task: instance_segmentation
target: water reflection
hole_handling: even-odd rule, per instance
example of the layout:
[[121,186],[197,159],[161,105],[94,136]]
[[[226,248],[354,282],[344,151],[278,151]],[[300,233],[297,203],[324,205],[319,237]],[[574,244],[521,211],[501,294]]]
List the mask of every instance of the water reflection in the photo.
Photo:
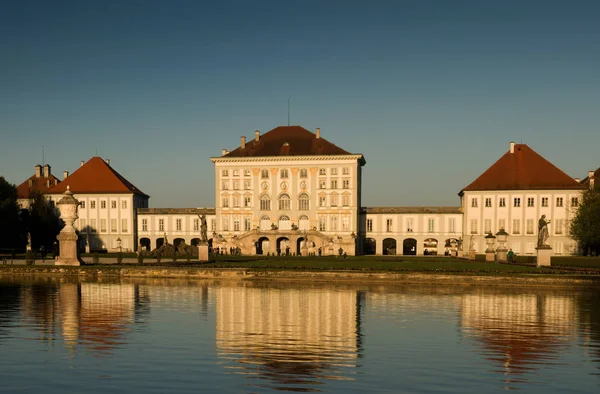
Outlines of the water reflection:
[[364,297],[364,293],[351,290],[298,289],[258,288],[247,286],[228,287],[222,286],[217,289],[217,310],[216,335],[218,356],[226,360],[226,368],[237,374],[243,374],[254,380],[251,384],[292,391],[320,391],[314,387],[326,379],[354,379],[353,374],[347,369],[356,367],[360,351],[360,337],[361,301]]
[[578,317],[576,300],[572,296],[558,295],[543,291],[515,294],[508,294],[482,289],[476,293],[464,295],[461,300],[461,323],[466,333],[475,337],[482,347],[484,357],[492,362],[494,371],[503,375],[508,388],[513,383],[526,381],[524,374],[533,372],[550,363],[556,363],[568,342],[577,332],[576,322]]

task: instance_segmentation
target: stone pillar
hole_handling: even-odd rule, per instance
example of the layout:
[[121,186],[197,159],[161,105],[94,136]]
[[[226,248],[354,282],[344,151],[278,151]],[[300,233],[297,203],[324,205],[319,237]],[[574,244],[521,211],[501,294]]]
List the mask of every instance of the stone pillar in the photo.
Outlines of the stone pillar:
[[548,266],[552,265],[551,264],[551,257],[553,254],[553,249],[550,247],[545,247],[541,248],[536,248],[537,252],[537,267]]
[[209,247],[208,242],[204,241],[200,241],[198,245],[198,258],[199,262],[209,262],[210,260],[209,251]]
[[59,244],[59,255],[54,264],[57,265],[62,265],[79,266],[80,262],[78,257],[77,244],[78,236],[73,225],[74,221],[78,218],[77,209],[78,209],[79,201],[73,197],[73,193],[70,190],[69,186],[67,186],[67,190],[63,193],[63,197],[56,203],[60,211],[60,217],[65,224],[65,226],[57,237]]

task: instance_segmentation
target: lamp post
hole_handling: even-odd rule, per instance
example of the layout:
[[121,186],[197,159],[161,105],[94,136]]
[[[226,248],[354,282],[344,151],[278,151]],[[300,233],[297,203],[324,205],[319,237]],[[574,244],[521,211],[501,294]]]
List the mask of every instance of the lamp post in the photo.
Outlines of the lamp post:
[[496,251],[496,261],[499,262],[506,262],[507,260],[507,249],[505,245],[503,245],[507,242],[507,238],[509,234],[503,229],[505,228],[501,228],[499,232],[496,235],[498,242],[498,247]]
[[490,232],[485,238],[485,243],[486,241],[487,248],[485,252],[486,257],[486,261],[491,262],[495,261],[495,251],[493,247],[496,239],[496,237]]

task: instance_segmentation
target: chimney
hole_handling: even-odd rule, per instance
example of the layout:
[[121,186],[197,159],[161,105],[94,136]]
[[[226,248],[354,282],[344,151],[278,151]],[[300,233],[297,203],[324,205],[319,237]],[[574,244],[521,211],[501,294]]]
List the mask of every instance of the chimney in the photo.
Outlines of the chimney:
[[82,167],[84,165],[84,161],[82,160],[80,163],[80,167]]
[[50,180],[46,180],[46,187],[50,187]]
[[69,172],[67,171],[63,171],[63,180],[67,178],[69,176]]
[[28,181],[29,187],[32,187],[33,185],[33,179],[29,179]]
[[255,136],[254,140],[257,142],[259,141],[260,137],[260,130],[255,130]]
[[228,154],[229,153],[227,149],[223,148],[222,151],[222,156],[224,156]]
[[246,142],[246,138],[247,137],[243,136],[239,139],[241,139],[241,149],[245,149]]
[[315,132],[317,140],[318,139],[320,139],[321,138],[320,133],[321,135],[320,130],[320,128],[316,128],[316,132]]
[[510,143],[510,153],[514,153],[515,143],[516,142],[512,141]]
[[576,177],[576,178],[573,179],[578,183],[580,183],[580,178]]
[[107,163],[110,167],[110,159],[105,159],[106,165]]
[[590,190],[593,190],[595,186],[595,182],[594,171],[590,171],[588,172],[589,186]]
[[43,177],[46,178],[50,177],[51,173],[51,169],[50,165],[46,164],[43,168]]
[[39,164],[35,166],[35,176],[36,178],[40,178],[42,176],[41,173],[41,164],[40,166]]

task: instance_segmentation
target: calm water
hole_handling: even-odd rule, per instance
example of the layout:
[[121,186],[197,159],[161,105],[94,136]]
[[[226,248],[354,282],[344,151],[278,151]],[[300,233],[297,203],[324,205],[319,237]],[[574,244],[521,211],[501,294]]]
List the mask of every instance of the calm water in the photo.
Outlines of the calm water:
[[0,279],[0,392],[43,393],[84,392],[88,393],[185,392],[251,393],[283,391],[311,392],[478,393],[515,389],[531,393],[600,393],[600,292],[591,290],[391,285],[314,285],[306,284],[164,281],[76,282],[49,280],[26,281],[19,279]]

